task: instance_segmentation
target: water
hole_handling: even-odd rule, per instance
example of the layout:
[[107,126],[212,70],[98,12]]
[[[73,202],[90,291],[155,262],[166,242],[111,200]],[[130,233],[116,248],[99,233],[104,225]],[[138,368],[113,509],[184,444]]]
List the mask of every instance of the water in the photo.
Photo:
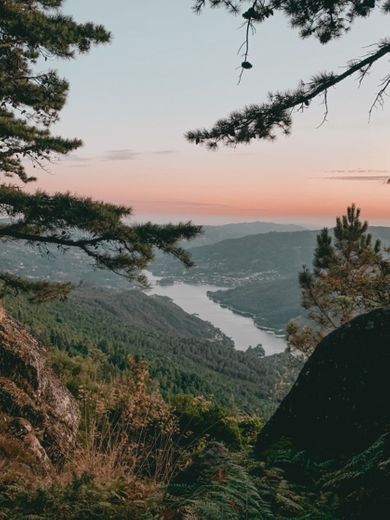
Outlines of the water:
[[211,285],[194,285],[182,283],[176,283],[172,285],[161,286],[156,283],[158,279],[152,276],[149,276],[153,288],[147,294],[156,294],[169,297],[179,306],[185,311],[190,314],[196,314],[202,319],[211,323],[234,341],[235,347],[239,350],[245,350],[250,346],[262,345],[267,355],[284,351],[286,347],[285,339],[276,336],[271,332],[259,329],[251,318],[245,317],[234,313],[230,310],[222,307],[207,297],[207,292],[219,290],[222,288]]

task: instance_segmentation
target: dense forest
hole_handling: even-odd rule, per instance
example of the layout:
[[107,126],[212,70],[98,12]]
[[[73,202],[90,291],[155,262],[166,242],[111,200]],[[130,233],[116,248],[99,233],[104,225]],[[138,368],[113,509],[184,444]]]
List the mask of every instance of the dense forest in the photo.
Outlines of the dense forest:
[[[112,377],[127,369],[127,359],[130,354],[148,361],[152,377],[158,381],[163,395],[167,398],[176,394],[202,395],[246,413],[257,413],[267,418],[282,396],[278,390],[279,379],[285,375],[288,383],[294,380],[294,370],[290,371],[291,358],[287,353],[259,358],[256,353],[237,351],[230,340],[210,324],[186,313],[165,298],[144,295],[139,289],[122,293],[103,292],[92,288],[74,291],[69,302],[42,303],[38,308],[23,298],[13,298],[6,301],[7,308],[16,319],[29,326],[33,333],[46,345],[51,347],[57,364],[62,360],[74,365],[95,356],[100,360],[100,374]],[[77,387],[77,378],[69,383],[74,391]],[[56,371],[64,373],[60,365]]]

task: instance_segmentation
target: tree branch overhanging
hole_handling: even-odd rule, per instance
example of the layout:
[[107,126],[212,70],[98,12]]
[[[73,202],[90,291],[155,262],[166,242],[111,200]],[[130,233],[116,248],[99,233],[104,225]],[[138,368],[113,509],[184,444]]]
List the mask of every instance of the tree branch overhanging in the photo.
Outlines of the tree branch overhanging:
[[[374,63],[390,53],[390,39],[378,43],[376,49],[363,59],[351,61],[342,74],[326,73],[314,77],[310,82],[301,84],[296,90],[269,94],[269,102],[259,105],[250,105],[240,112],[233,112],[228,118],[219,120],[211,130],[202,129],[188,132],[185,138],[196,144],[204,144],[214,150],[220,143],[233,146],[242,143],[249,143],[256,139],[274,140],[278,131],[286,135],[290,133],[292,124],[292,115],[295,110],[303,110],[310,105],[311,101],[320,95],[324,96],[325,108],[327,112],[327,95],[330,88],[335,86],[354,74],[360,74],[360,81]],[[382,102],[385,91],[390,85],[390,81],[388,77],[383,80],[379,93],[374,101],[375,105]]]
[[[65,251],[78,248],[98,269],[107,269],[130,280],[137,280],[140,284],[145,285],[145,278],[142,272],[153,259],[156,249],[172,255],[189,268],[192,264],[190,256],[180,245],[180,240],[189,240],[194,237],[201,231],[201,227],[188,222],[176,224],[159,225],[148,222],[141,224],[128,223],[127,219],[131,214],[131,208],[100,202],[84,197],[76,197],[66,193],[51,195],[44,192],[29,194],[11,185],[0,185],[0,215],[8,218],[0,223],[0,239],[3,243],[7,241],[16,240],[38,248],[43,253],[52,253],[56,250]],[[9,273],[0,273],[0,287],[9,292],[22,291],[30,293],[37,292],[41,296],[50,294],[50,298],[57,291],[62,298],[69,290],[69,284],[51,284],[53,292],[45,281],[33,282],[20,279]]]

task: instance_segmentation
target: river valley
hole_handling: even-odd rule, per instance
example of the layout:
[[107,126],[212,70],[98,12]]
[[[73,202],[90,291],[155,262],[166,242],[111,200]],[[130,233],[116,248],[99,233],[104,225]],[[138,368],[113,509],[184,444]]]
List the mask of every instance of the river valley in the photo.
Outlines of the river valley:
[[147,294],[156,294],[168,297],[172,299],[174,303],[190,314],[196,314],[202,319],[211,323],[234,341],[235,347],[239,350],[245,350],[250,346],[262,345],[267,355],[282,352],[287,346],[284,338],[277,336],[270,331],[264,330],[257,327],[252,319],[235,313],[229,309],[222,307],[208,298],[207,292],[219,290],[222,288],[216,286],[203,284],[201,285],[195,285],[183,283],[176,283],[169,285],[158,285],[158,278],[148,274],[152,287]]

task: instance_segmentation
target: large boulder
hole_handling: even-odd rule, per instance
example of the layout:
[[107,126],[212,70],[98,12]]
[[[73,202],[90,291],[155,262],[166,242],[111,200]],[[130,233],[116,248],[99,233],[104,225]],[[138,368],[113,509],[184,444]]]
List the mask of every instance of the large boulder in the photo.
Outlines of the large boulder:
[[65,460],[74,446],[79,425],[79,412],[77,404],[67,389],[50,368],[46,351],[39,343],[23,326],[0,309],[0,458],[15,457],[15,453],[22,453],[39,463],[47,469]]
[[337,459],[350,456],[365,450],[384,434],[390,431],[390,406],[388,400],[390,396],[390,309],[381,309],[359,316],[327,336],[318,346],[303,368],[296,382],[273,416],[259,435],[256,446],[257,454],[284,439],[288,439],[294,446],[322,459]]

